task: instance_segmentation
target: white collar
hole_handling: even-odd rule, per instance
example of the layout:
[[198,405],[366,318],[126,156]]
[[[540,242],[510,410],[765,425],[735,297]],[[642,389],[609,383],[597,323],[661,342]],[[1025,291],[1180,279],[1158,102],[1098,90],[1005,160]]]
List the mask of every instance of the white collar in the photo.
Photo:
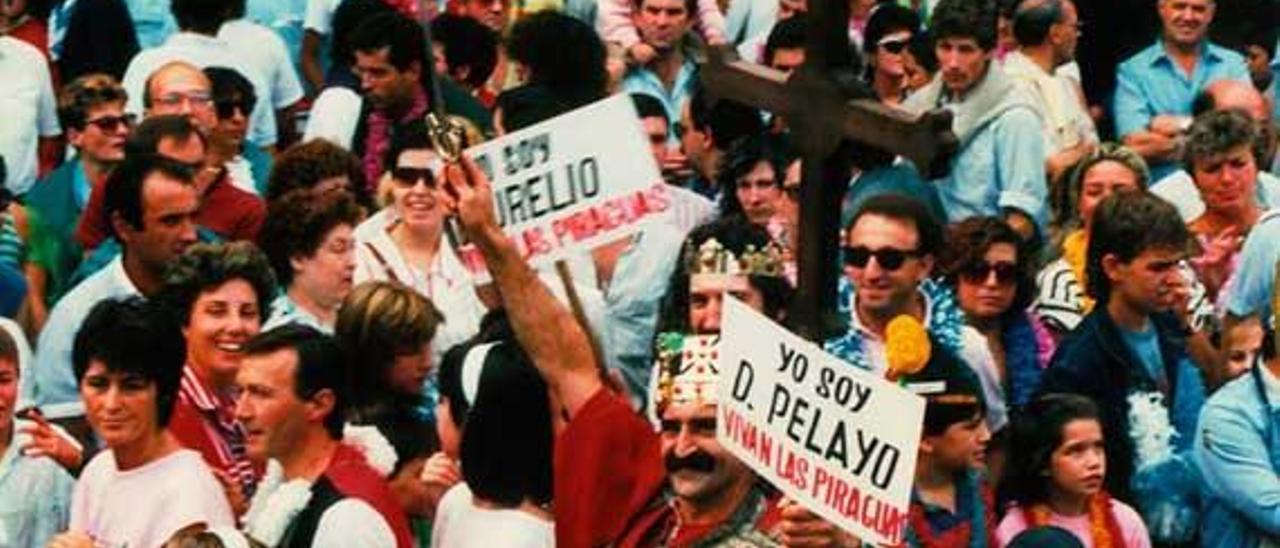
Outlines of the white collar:
[[[858,312],[856,286],[851,283],[852,287],[852,292],[850,306],[850,327],[862,333],[863,337],[871,340],[880,341],[883,339],[872,331],[862,322]],[[922,323],[927,329],[930,325],[932,302],[931,297],[918,286],[917,293],[923,300],[923,304],[924,314]]]

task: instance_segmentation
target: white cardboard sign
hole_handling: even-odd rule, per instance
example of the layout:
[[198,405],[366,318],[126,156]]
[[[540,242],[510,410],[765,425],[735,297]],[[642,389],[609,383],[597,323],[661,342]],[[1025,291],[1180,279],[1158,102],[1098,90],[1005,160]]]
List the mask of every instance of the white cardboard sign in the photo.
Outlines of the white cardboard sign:
[[904,539],[918,447],[923,425],[925,400],[903,388],[830,355],[816,345],[797,336],[737,300],[726,296],[721,326],[718,439],[734,455],[803,506],[869,543],[898,545]]
[[[653,158],[629,95],[618,94],[549,120],[468,149],[466,153],[491,179],[496,217],[504,232],[513,239],[525,260],[541,269],[573,252],[582,252],[633,233],[671,210],[671,196]],[[482,278],[488,278],[475,246],[462,246],[458,251],[468,269]]]

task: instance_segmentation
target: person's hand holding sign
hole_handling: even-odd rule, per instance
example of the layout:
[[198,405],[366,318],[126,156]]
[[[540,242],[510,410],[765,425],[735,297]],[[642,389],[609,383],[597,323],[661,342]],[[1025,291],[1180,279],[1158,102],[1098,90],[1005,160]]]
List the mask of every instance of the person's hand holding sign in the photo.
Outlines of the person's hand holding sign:
[[445,166],[444,204],[447,210],[456,215],[468,237],[478,245],[484,247],[506,238],[496,220],[491,184],[488,178],[468,156],[461,155],[456,162],[448,162]]
[[779,504],[781,510],[780,543],[787,548],[856,548],[862,545],[858,539],[788,498],[784,498]]

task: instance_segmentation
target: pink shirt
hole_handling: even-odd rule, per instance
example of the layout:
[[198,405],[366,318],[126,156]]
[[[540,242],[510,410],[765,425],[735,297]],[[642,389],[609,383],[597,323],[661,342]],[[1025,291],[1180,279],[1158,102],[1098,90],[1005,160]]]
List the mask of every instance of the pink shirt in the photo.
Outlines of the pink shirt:
[[[1151,548],[1150,537],[1144,524],[1137,512],[1125,503],[1112,499],[1111,508],[1123,537],[1123,546],[1127,548]],[[1077,537],[1086,548],[1093,548],[1092,537],[1088,514],[1077,516],[1064,516],[1053,512],[1050,517],[1049,524],[1069,531]],[[1012,507],[996,529],[997,548],[1004,548],[1014,537],[1029,527],[1021,508]]]

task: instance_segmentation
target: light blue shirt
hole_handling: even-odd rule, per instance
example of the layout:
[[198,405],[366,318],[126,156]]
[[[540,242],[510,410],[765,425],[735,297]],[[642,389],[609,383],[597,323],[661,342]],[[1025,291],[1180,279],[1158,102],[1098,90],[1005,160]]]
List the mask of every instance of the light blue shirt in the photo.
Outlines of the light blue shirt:
[[1034,111],[1028,108],[1015,107],[1002,114],[973,136],[952,160],[952,168],[946,177],[935,181],[939,198],[950,223],[978,216],[1001,216],[1006,209],[1018,210],[1035,222],[1043,235],[1047,220],[1047,190],[1043,166],[1046,156],[1040,120]]
[[[1233,51],[1205,42],[1200,59],[1190,77],[1168,55],[1161,40],[1153,45],[1124,61],[1118,68],[1113,110],[1117,135],[1122,138],[1135,132],[1145,130],[1156,115],[1191,116],[1194,97],[1215,80],[1229,79],[1252,83],[1243,57]],[[1164,162],[1151,165],[1151,180],[1158,181],[1177,168],[1176,162]]]
[[24,548],[45,546],[53,536],[68,528],[71,494],[75,480],[54,461],[46,457],[31,458],[20,455],[22,448],[30,439],[19,431],[32,423],[17,419],[13,424],[14,432],[12,442],[0,458],[0,542],[0,546]]
[[125,0],[133,22],[140,48],[144,50],[160,46],[173,34],[178,30],[170,9],[170,0]]
[[605,335],[607,339],[604,347],[609,367],[618,370],[622,375],[632,395],[642,396],[647,393],[650,373],[653,367],[653,341],[661,304],[669,286],[671,276],[680,257],[682,238],[678,230],[665,223],[653,223],[635,236],[634,242],[618,259],[613,275],[605,294]]
[[1164,366],[1164,362],[1155,328],[1149,325],[1145,331],[1133,331],[1123,328],[1119,329],[1122,337],[1129,348],[1142,364],[1147,377],[1161,384],[1167,382]]
[[46,417],[55,418],[82,416],[84,411],[72,365],[72,351],[75,338],[84,320],[94,305],[103,300],[140,295],[140,292],[128,277],[123,266],[122,257],[118,256],[104,268],[86,279],[65,295],[56,303],[38,339],[35,364],[31,372],[35,380],[31,388],[34,393],[23,399],[37,404]]
[[270,315],[261,328],[263,332],[286,325],[301,325],[313,328],[322,333],[329,335],[333,335],[333,326],[326,326],[318,318],[297,306],[285,293],[281,293],[271,304]]
[[1280,209],[1273,209],[1264,215],[1249,232],[1240,255],[1240,262],[1235,271],[1232,289],[1225,299],[1226,311],[1235,316],[1244,317],[1259,313],[1264,321],[1270,317],[1271,303],[1276,266],[1280,258]]
[[693,91],[697,76],[696,65],[686,53],[684,63],[678,72],[673,85],[669,91],[659,76],[647,67],[634,67],[628,70],[622,81],[621,90],[626,93],[644,93],[657,98],[663,105],[670,122],[668,143],[672,145],[679,144],[677,128],[680,122],[682,108],[688,101]]
[[248,0],[246,7],[246,17],[250,20],[267,27],[274,31],[285,43],[291,59],[296,69],[300,71],[299,59],[302,40],[304,33],[304,21],[306,9],[306,0]]
[[1193,457],[1201,472],[1204,498],[1201,534],[1204,546],[1253,548],[1259,546],[1263,536],[1280,537],[1280,382],[1263,366],[1259,372],[1270,405],[1265,405],[1259,396],[1257,383],[1253,374],[1246,374],[1222,387],[1207,401],[1196,432]]

